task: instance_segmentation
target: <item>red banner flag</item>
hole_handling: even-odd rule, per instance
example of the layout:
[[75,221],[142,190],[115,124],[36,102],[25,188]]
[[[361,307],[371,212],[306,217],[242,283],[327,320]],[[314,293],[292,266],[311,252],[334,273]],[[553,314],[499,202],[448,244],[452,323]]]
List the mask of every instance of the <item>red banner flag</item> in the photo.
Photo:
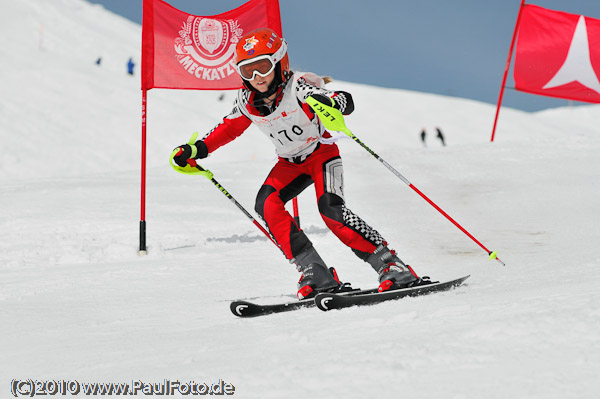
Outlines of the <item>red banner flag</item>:
[[600,103],[600,20],[578,15],[546,9],[533,5],[526,5],[522,13],[515,57],[514,72],[515,86],[517,90],[541,95],[596,103]]
[[160,88],[173,89],[208,89],[217,90],[236,89],[242,87],[241,79],[234,68],[235,45],[243,34],[256,28],[269,27],[282,36],[279,6],[278,0],[251,0],[235,9],[215,16],[197,16],[178,10],[161,0],[144,0],[142,38],[142,89]]

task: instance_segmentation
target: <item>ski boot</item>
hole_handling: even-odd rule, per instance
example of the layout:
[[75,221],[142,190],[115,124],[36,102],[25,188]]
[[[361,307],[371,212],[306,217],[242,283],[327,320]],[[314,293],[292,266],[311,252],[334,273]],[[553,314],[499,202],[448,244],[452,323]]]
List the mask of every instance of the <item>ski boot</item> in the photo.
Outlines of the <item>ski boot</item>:
[[334,291],[343,286],[337,275],[334,268],[327,268],[324,262],[312,246],[298,255],[294,260],[298,271],[302,273],[298,285],[297,298],[304,299],[314,297],[317,293]]
[[388,248],[385,241],[365,260],[375,269],[379,276],[379,284],[378,291],[381,292],[393,289],[405,288],[420,284],[422,280],[416,274],[410,266],[406,265],[400,260],[395,251]]

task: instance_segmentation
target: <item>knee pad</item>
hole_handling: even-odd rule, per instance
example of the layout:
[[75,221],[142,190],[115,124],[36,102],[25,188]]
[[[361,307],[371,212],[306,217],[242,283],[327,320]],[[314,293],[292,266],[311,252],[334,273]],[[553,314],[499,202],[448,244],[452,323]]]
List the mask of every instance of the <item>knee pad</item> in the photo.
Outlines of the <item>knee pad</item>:
[[264,219],[264,206],[268,196],[276,192],[276,190],[273,186],[267,185],[263,185],[257,194],[255,205],[255,211],[260,217]]
[[343,198],[335,194],[331,193],[325,193],[318,199],[318,207],[320,214],[340,223],[344,223],[343,215],[344,211],[344,202]]

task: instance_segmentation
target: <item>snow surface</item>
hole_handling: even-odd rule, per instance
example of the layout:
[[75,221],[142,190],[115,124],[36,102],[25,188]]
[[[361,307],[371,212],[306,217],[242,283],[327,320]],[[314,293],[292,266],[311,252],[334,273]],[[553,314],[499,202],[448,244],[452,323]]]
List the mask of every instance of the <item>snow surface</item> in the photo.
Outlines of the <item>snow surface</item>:
[[[348,206],[378,230],[418,273],[443,280],[471,274],[467,285],[449,293],[327,313],[312,309],[246,320],[231,315],[228,302],[241,298],[275,302],[294,296],[298,273],[234,206],[204,178],[175,174],[166,163],[171,150],[195,132],[207,133],[232,106],[233,93],[213,92],[150,90],[148,102],[148,256],[138,257],[140,112],[141,96],[139,78],[126,75],[126,60],[133,55],[139,72],[141,27],[81,0],[8,0],[0,4],[2,94],[0,101],[0,397],[9,398],[11,379],[63,379],[93,382],[187,380],[214,382],[222,379],[236,386],[234,398],[600,398],[600,226],[600,158],[599,105],[554,109],[534,114],[503,108],[495,143],[489,141],[495,106],[468,100],[340,82],[331,85],[354,93],[357,111],[346,120],[349,128],[489,248],[498,252],[506,267],[488,259],[484,251],[350,139],[341,141]],[[250,211],[257,190],[275,161],[274,150],[262,134],[253,129],[202,163]],[[370,287],[376,284],[375,273],[325,229],[310,187],[300,198],[302,224],[329,265],[354,286]],[[432,133],[436,124],[443,128],[448,146],[443,148]],[[418,135],[424,126],[430,130],[426,148]],[[102,55],[101,67],[93,62]]]

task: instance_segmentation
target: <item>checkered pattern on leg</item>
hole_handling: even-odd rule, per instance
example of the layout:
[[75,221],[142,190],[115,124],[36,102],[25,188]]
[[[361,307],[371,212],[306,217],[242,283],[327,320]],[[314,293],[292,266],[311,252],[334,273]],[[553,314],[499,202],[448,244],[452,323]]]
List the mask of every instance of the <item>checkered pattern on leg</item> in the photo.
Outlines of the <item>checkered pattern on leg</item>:
[[384,240],[382,236],[374,229],[371,227],[344,205],[343,206],[343,220],[344,224],[361,235],[367,240],[371,242],[376,246],[378,246],[382,244]]

